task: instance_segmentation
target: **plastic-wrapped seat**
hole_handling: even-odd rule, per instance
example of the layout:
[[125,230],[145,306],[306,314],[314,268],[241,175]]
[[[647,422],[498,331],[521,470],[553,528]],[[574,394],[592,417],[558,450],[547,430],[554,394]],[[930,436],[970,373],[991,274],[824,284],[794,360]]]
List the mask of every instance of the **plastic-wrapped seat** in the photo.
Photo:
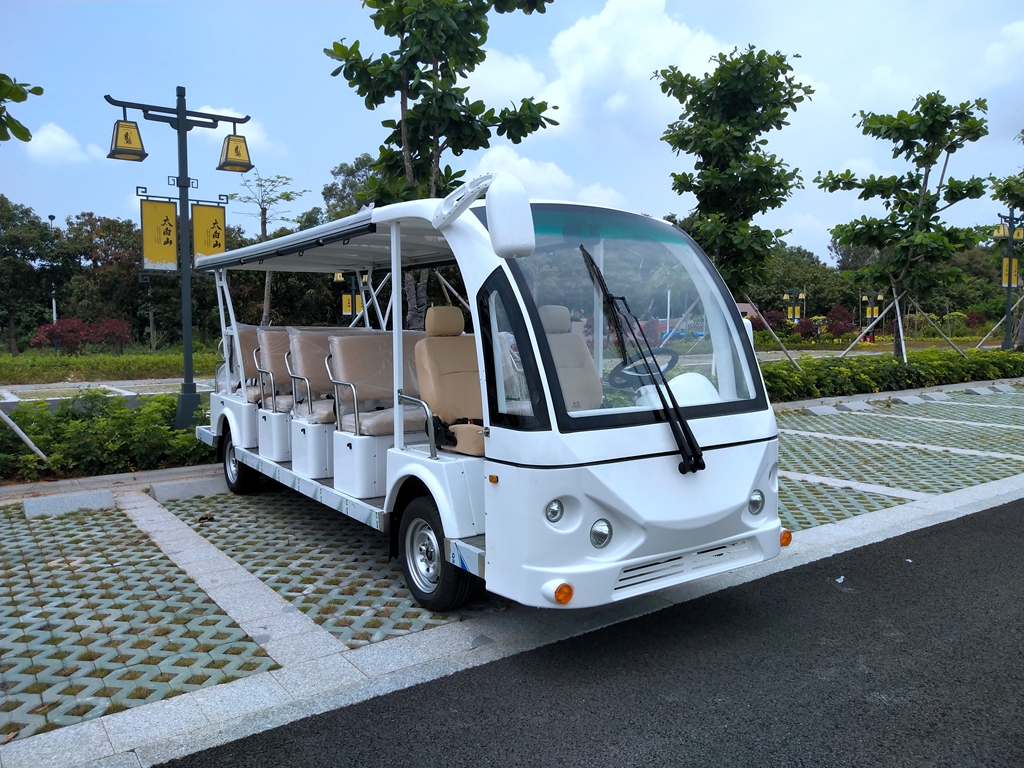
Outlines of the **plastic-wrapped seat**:
[[594,360],[583,337],[571,332],[571,316],[567,307],[556,305],[545,305],[537,309],[544,329],[567,411],[589,410],[599,408],[603,397],[603,386]]
[[[394,433],[395,416],[393,380],[394,374],[393,333],[383,333],[337,336],[331,336],[329,341],[330,353],[328,367],[335,390],[335,401],[338,405],[338,429],[358,435],[389,435]],[[403,331],[403,393],[419,398],[415,358],[415,345],[426,336],[423,332]],[[414,406],[403,406],[404,429],[408,432],[422,432],[425,427],[425,416],[423,410]]]
[[[435,415],[447,424],[456,439],[456,444],[439,446],[447,450],[475,456],[484,456],[483,417],[479,369],[474,336],[464,334],[464,320],[461,310],[456,307],[432,307],[427,310],[425,321],[426,337],[418,342],[415,349],[415,356],[420,397],[429,405]],[[456,424],[460,420],[470,420],[470,423]]]
[[291,379],[285,361],[285,357],[289,350],[289,336],[287,327],[275,326],[261,326],[257,330],[258,343],[257,356],[259,363],[257,370],[259,374],[262,408],[278,413],[289,413],[293,404]]

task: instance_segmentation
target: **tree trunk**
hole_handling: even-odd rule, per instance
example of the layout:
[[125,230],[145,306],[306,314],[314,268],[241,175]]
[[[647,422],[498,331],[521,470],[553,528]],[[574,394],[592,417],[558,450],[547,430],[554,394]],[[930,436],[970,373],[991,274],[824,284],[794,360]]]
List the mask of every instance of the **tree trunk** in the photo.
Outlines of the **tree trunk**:
[[[265,283],[262,315],[260,323],[261,326],[269,326],[270,322],[271,274],[269,270],[265,274]],[[260,211],[261,234],[260,241],[264,242],[268,239],[267,226],[268,208],[261,206]]]
[[19,352],[17,344],[15,317],[13,310],[9,315],[8,330],[8,342],[9,350],[12,356],[17,356]]
[[406,306],[406,318],[405,329],[410,330],[423,330],[425,326],[425,320],[427,285],[429,277],[429,270],[420,270],[418,278],[414,280],[413,272],[405,272],[403,278]]
[[151,353],[156,353],[156,348],[155,326],[154,317],[154,310],[150,309],[149,312],[149,323],[150,339]]

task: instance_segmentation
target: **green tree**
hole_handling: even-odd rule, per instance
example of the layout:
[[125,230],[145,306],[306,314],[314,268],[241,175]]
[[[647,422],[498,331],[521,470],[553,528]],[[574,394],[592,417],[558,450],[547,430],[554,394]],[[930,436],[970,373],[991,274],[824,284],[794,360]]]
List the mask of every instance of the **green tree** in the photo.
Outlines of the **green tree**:
[[323,187],[322,194],[326,208],[325,215],[326,220],[336,220],[357,212],[363,204],[360,199],[367,196],[369,181],[373,173],[372,167],[375,161],[367,152],[354,159],[352,163],[340,163],[331,172],[334,181]]
[[[864,135],[894,143],[893,159],[901,157],[913,166],[907,173],[858,179],[851,171],[818,173],[813,182],[828,192],[858,190],[860,200],[880,199],[888,212],[883,217],[864,217],[829,230],[839,245],[872,247],[880,253],[878,259],[856,271],[856,280],[874,285],[890,285],[896,299],[907,293],[900,305],[905,308],[911,297],[926,298],[938,287],[959,279],[960,271],[948,263],[957,253],[974,248],[979,238],[976,229],[946,226],[940,214],[963,199],[978,199],[986,193],[984,179],[975,176],[962,182],[946,175],[951,154],[988,134],[984,113],[988,107],[983,99],[950,105],[940,93],[934,92],[918,98],[912,110],[890,115],[861,111],[858,124]],[[894,354],[903,354],[902,336],[894,334]]]
[[767,140],[763,136],[788,124],[786,118],[814,90],[795,81],[787,56],[779,52],[771,54],[750,46],[744,51],[717,55],[715,72],[699,77],[685,73],[673,66],[655,73],[663,92],[679,101],[683,109],[678,120],[668,126],[662,137],[677,154],[683,152],[696,156],[693,173],[672,173],[673,188],[678,194],[693,193],[698,201],[689,232],[710,256],[731,289],[736,293],[763,277],[766,259],[785,231],[764,229],[750,222],[755,215],[780,207],[795,189],[803,187],[798,169],[790,169],[782,160],[766,151]]
[[[992,198],[1002,203],[1010,209],[1016,211],[1017,222],[1024,226],[1024,181],[1024,169],[1021,173],[1003,178],[989,177],[992,187]],[[1024,319],[1018,324],[1015,346],[1018,351],[1024,351]],[[1013,249],[1019,265],[1024,255],[1024,245],[1013,244]],[[1017,135],[1016,140],[1024,144],[1024,129]]]
[[11,115],[5,105],[10,102],[17,103],[22,103],[26,101],[29,95],[42,95],[44,91],[42,87],[16,82],[16,80],[5,74],[0,73],[0,141],[6,141],[13,137],[24,142],[30,141],[32,137],[29,129]]
[[12,355],[19,354],[19,347],[47,317],[52,287],[57,279],[64,277],[58,252],[59,239],[56,231],[37,216],[31,208],[14,203],[5,196],[0,194],[0,319],[5,329],[7,348]]
[[[258,218],[260,222],[260,243],[268,239],[268,223],[277,220],[289,220],[283,215],[288,212],[274,209],[282,202],[293,202],[310,190],[295,191],[288,188],[293,180],[289,176],[277,175],[263,178],[256,169],[254,179],[249,179],[243,174],[240,182],[249,194],[232,193],[229,198],[245,204],[253,204],[257,206],[257,212],[243,214]],[[265,274],[264,287],[263,310],[260,325],[270,325],[270,303],[272,280],[272,272],[268,270]]]
[[441,166],[441,158],[447,151],[458,157],[465,152],[489,147],[493,129],[516,144],[532,133],[556,122],[546,116],[548,104],[524,97],[517,108],[504,108],[499,112],[467,97],[468,89],[458,83],[484,61],[489,12],[544,12],[547,0],[363,0],[377,29],[398,43],[393,51],[377,56],[363,57],[357,40],[348,46],[342,38],[323,53],[341,63],[331,74],[342,75],[372,111],[397,96],[401,117],[381,122],[390,131],[359,199],[385,204],[401,200],[443,196],[456,187],[464,172]]

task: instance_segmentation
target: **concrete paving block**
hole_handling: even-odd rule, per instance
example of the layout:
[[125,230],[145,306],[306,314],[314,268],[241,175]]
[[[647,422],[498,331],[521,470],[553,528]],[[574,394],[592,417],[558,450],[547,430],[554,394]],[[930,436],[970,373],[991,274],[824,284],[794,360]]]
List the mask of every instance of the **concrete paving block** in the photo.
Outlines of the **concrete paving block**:
[[821,416],[830,415],[836,415],[840,412],[836,408],[830,405],[815,405],[813,406],[808,406],[803,408],[803,412],[813,415]]
[[366,676],[350,663],[343,654],[337,654],[295,664],[269,673],[294,697],[301,698],[330,691],[367,680]]
[[347,651],[348,647],[325,630],[317,627],[314,631],[288,636],[280,639],[267,641],[262,646],[269,656],[276,662],[284,666]]
[[100,720],[95,719],[16,741],[0,747],[0,759],[4,768],[39,768],[43,766],[65,766],[112,755],[115,751]]
[[191,694],[199,707],[212,724],[240,717],[287,702],[292,697],[270,673],[263,673],[221,685],[195,691]]
[[987,395],[994,394],[994,390],[988,387],[971,387],[963,390],[966,394],[979,395]]
[[378,677],[431,660],[430,656],[419,649],[403,637],[395,637],[382,642],[364,646],[348,653],[346,659],[369,677]]
[[1021,391],[1020,390],[1010,385],[1004,384],[996,384],[989,387],[997,392],[1004,393],[1008,393],[1015,394]]
[[897,396],[892,399],[896,402],[904,404],[920,404],[925,402],[921,397],[914,395],[904,395],[902,396]]
[[939,391],[935,392],[928,392],[920,394],[920,398],[925,401],[934,402],[947,401],[951,399],[949,395],[944,392]]
[[106,716],[95,722],[102,723],[116,752],[132,750],[142,745],[164,739],[209,725],[209,721],[194,699],[192,694],[185,694],[160,701],[123,712]]
[[91,490],[37,497],[27,498],[23,502],[25,515],[30,518],[45,516],[61,515],[83,509],[112,509],[116,507],[113,493],[109,490]]
[[843,412],[874,411],[874,407],[863,401],[851,401],[844,403],[840,403],[835,406],[838,411]]
[[171,500],[191,498],[197,496],[208,496],[229,493],[224,477],[216,477],[194,478],[151,484],[150,493],[155,500],[162,503]]
[[[266,616],[246,621],[237,621],[239,627],[254,639],[261,644],[291,636],[310,632],[318,628],[314,621],[303,613],[298,611]],[[266,637],[266,640],[256,640],[257,637]]]

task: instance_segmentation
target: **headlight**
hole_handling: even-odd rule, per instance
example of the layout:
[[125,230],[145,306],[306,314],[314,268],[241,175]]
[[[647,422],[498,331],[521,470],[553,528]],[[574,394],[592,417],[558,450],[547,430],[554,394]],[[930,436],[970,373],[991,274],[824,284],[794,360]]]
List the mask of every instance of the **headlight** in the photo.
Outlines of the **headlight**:
[[562,517],[564,513],[564,507],[561,501],[557,499],[555,499],[548,504],[545,509],[545,516],[548,521],[552,523],[558,522]]
[[590,531],[590,540],[593,546],[599,549],[605,547],[611,540],[613,531],[611,523],[606,519],[603,518],[596,521],[593,525]]
[[748,510],[753,515],[759,514],[763,509],[765,505],[765,497],[762,491],[756,488],[750,495],[748,502]]

